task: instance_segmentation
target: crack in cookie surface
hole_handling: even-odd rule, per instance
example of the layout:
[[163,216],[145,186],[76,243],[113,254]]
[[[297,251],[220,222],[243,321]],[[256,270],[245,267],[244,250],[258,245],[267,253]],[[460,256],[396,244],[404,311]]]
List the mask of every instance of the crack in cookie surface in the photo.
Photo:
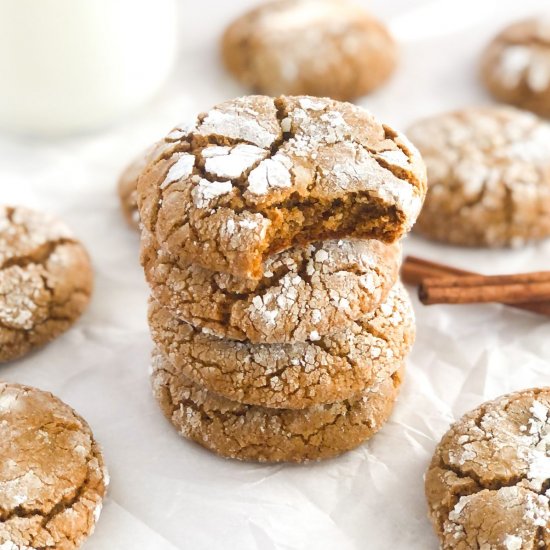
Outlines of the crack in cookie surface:
[[378,380],[350,400],[298,410],[271,409],[257,406],[244,405],[219,396],[197,385],[183,375],[157,350],[153,353],[153,369],[152,380],[154,393],[165,415],[182,435],[225,457],[266,462],[302,462],[333,457],[357,446],[374,435],[387,420],[392,410],[401,382],[403,371],[401,365],[385,378]]
[[0,211],[0,362],[17,358],[55,338],[70,327],[88,305],[93,285],[93,279],[89,257],[81,244],[74,239],[66,226],[52,217],[23,208],[3,207]]
[[517,392],[487,403],[467,414],[451,427],[438,446],[426,477],[426,492],[430,509],[430,516],[441,539],[443,548],[460,548],[466,550],[488,547],[499,550],[537,548],[538,541],[543,540],[546,548],[550,541],[550,508],[548,496],[550,477],[550,389],[535,389]]
[[467,109],[436,116],[416,123],[409,130],[409,134],[419,148],[427,165],[430,184],[424,207],[414,230],[433,239],[455,244],[474,246],[512,246],[550,235],[550,125],[531,114],[508,107],[497,106]]
[[33,388],[12,384],[0,383],[0,499],[0,547],[73,550],[79,547],[92,531],[99,515],[108,480],[101,452],[87,424],[69,407],[50,394]]
[[238,340],[248,340],[254,343],[287,343],[308,340],[312,332],[324,335],[342,330],[376,308],[387,296],[397,278],[400,261],[400,245],[385,245],[376,241],[331,241],[288,250],[270,258],[263,267],[264,277],[258,280],[246,279],[211,271],[192,264],[183,269],[155,240],[145,229],[142,239],[142,263],[154,297],[180,319],[198,327],[205,328],[218,336]]
[[[221,104],[199,118],[195,129],[167,155],[150,165],[138,181],[138,201],[145,226],[165,249],[185,264],[191,262],[216,271],[229,272],[235,275],[260,278],[264,259],[291,246],[324,239],[350,237],[372,237],[391,242],[395,240],[414,223],[425,194],[425,169],[418,153],[401,135],[380,124],[368,113],[360,108],[326,99],[308,98],[250,96]],[[171,178],[175,169],[179,179]]]
[[183,374],[208,389],[235,401],[275,408],[304,408],[317,404],[339,401],[359,393],[371,380],[387,376],[401,363],[413,344],[415,332],[413,311],[406,290],[398,283],[381,306],[373,313],[365,316],[341,332],[328,336],[311,333],[308,341],[289,344],[256,344],[221,339],[178,319],[152,299],[149,314],[152,337],[158,347]]

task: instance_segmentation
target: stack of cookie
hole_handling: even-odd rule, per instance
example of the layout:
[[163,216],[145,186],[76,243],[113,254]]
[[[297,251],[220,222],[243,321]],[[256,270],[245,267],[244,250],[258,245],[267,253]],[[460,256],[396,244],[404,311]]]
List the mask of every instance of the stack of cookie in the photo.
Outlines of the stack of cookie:
[[152,292],[149,321],[156,348],[153,355],[153,387],[163,411],[182,434],[225,457],[265,461],[299,461],[331,457],[355,447],[375,433],[389,417],[403,376],[403,364],[414,338],[414,321],[409,299],[398,278],[401,250],[397,241],[414,224],[426,192],[425,168],[417,151],[402,135],[375,120],[368,112],[350,104],[319,98],[250,96],[227,102],[198,117],[194,128],[176,128],[155,148],[156,152],[139,177],[137,195],[142,225],[142,261]]

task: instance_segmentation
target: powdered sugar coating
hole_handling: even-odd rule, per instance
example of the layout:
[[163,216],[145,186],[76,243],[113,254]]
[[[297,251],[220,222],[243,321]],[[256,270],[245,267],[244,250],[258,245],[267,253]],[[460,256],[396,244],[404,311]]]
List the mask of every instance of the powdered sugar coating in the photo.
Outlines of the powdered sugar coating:
[[0,383],[0,509],[2,516],[0,523],[0,548],[61,548],[69,550],[79,548],[92,531],[97,518],[97,510],[106,492],[107,478],[102,455],[86,422],[66,405],[50,394],[30,387]]
[[490,92],[500,100],[524,108],[531,110],[545,116],[550,113],[550,36],[548,32],[550,19],[546,16],[533,18],[513,23],[498,34],[488,46],[483,55],[482,64],[482,77]]
[[150,304],[149,319],[153,340],[170,362],[193,381],[218,394],[239,402],[276,408],[302,408],[342,400],[357,394],[373,380],[386,377],[402,363],[413,343],[415,332],[413,311],[405,289],[399,282],[389,294],[383,307],[353,323],[347,329],[328,336],[321,336],[310,330],[307,341],[290,344],[254,344],[221,339],[211,334],[210,330],[200,329],[178,320],[153,299]]
[[[149,233],[144,232],[141,255],[146,275],[154,296],[177,317],[198,327],[207,328],[220,337],[266,343],[306,341],[313,330],[323,335],[342,330],[373,310],[384,300],[397,278],[401,254],[399,244],[385,245],[376,241],[329,241],[291,249],[268,259],[264,266],[264,277],[259,280],[243,279],[226,274],[213,272],[192,264],[184,268],[179,266],[173,258],[163,250]],[[236,231],[232,220],[227,220],[226,231],[230,233]]]
[[388,419],[399,390],[403,373],[403,367],[383,379],[377,380],[351,399],[327,405],[321,405],[299,410],[272,409],[256,406],[245,405],[219,396],[197,385],[187,378],[156,349],[153,353],[153,368],[152,377],[153,391],[165,415],[182,435],[225,457],[263,462],[300,462],[323,459],[338,455],[357,446],[374,435]]
[[282,0],[275,2],[267,2],[240,17],[227,29],[223,39],[222,54],[228,69],[241,81],[254,89],[267,94],[302,94],[339,99],[351,99],[364,94],[378,86],[387,79],[395,67],[397,54],[395,44],[385,27],[357,5],[344,0]]
[[418,122],[409,129],[409,134],[419,148],[427,165],[430,184],[427,199],[415,229],[429,237],[456,244],[496,246],[512,245],[517,242],[550,236],[550,125],[531,114],[513,108],[497,106],[474,108],[443,114]]
[[[209,269],[254,278],[261,276],[261,267],[266,258],[293,245],[298,240],[302,243],[341,237],[376,238],[392,242],[411,228],[422,205],[426,186],[424,166],[417,151],[403,136],[378,122],[366,111],[356,106],[318,98],[249,96],[224,103],[198,118],[196,129],[179,142],[170,142],[172,149],[148,167],[139,182],[138,198],[145,227],[165,249],[184,264],[192,262]],[[162,185],[182,154],[196,156],[193,171],[167,186]]]
[[454,424],[438,446],[426,478],[426,489],[432,520],[443,542],[442,548],[481,548],[484,544],[495,549],[547,547],[550,540],[550,505],[547,492],[550,475],[550,390],[546,388],[513,393],[484,404]]
[[62,222],[48,215],[22,208],[2,207],[0,211],[0,362],[14,359],[51,340],[69,328],[85,309],[88,304],[93,285],[91,268],[88,256],[82,245],[74,239],[71,232]]

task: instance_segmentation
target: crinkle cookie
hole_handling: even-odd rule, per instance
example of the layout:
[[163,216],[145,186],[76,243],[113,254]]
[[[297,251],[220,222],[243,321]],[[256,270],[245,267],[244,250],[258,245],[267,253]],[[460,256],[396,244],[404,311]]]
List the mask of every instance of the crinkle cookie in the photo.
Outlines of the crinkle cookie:
[[223,59],[228,70],[240,81],[256,92],[274,96],[281,93],[297,95],[326,96],[341,100],[350,100],[367,93],[381,85],[394,71],[397,60],[397,47],[387,28],[356,4],[342,0],[282,0],[265,3],[237,19],[225,32],[221,46]]
[[0,207],[0,362],[15,359],[52,340],[70,328],[88,305],[93,285],[93,276],[89,258],[83,246],[73,236],[69,229],[60,221],[48,215],[20,207],[5,207]]
[[174,131],[167,137],[165,148],[140,176],[138,183],[138,201],[142,223],[162,246],[185,266],[194,263],[211,270],[260,279],[264,260],[292,246],[339,238],[372,238],[393,243],[412,226],[421,207],[426,189],[425,167],[416,149],[400,134],[382,124],[361,107],[326,99],[303,97],[284,97],[248,96],[223,103],[199,116],[194,129]]
[[178,371],[158,351],[153,357],[153,370],[152,379],[154,394],[167,418],[181,434],[223,457],[260,462],[301,462],[331,458],[356,447],[374,435],[389,418],[399,391],[403,375],[403,367],[369,386],[353,398],[336,403],[316,406],[300,410],[271,409],[258,406],[245,405],[219,396],[197,385]]
[[[137,201],[137,183],[140,175],[145,169],[149,163],[162,153],[165,148],[170,150],[171,144],[171,140],[163,140],[154,144],[145,150],[139,155],[124,169],[119,178],[117,186],[120,204],[124,217],[131,228],[139,229],[140,223],[140,219]],[[180,130],[176,129],[173,131],[177,132]]]
[[481,78],[488,90],[497,100],[530,110],[546,117],[550,116],[550,19],[546,16],[516,22],[506,28],[496,36],[486,49],[483,55],[481,63]]
[[414,317],[408,294],[399,282],[385,301],[375,312],[365,316],[343,331],[330,336],[321,336],[313,331],[307,342],[292,344],[256,344],[220,339],[175,318],[154,300],[150,302],[149,320],[153,340],[164,355],[186,376],[205,388],[234,401],[274,408],[298,409],[343,400],[358,394],[375,379],[384,378],[396,370],[410,350],[415,336]]
[[463,417],[451,427],[437,447],[425,481],[426,492],[431,518],[443,549],[478,550],[486,549],[503,550],[524,550],[550,547],[550,508],[549,504],[550,468],[550,387],[515,392],[484,404]]
[[419,233],[439,241],[468,246],[517,246],[529,240],[539,239],[550,235],[550,125],[532,114],[509,107],[496,106],[473,108],[440,115],[418,122],[410,128],[409,133],[423,154],[428,169],[429,189],[425,204],[415,229]]
[[239,278],[227,274],[214,272],[192,264],[182,269],[167,252],[162,250],[150,235],[144,234],[142,241],[142,262],[154,297],[176,317],[197,327],[206,328],[217,336],[238,340],[248,340],[254,343],[284,343],[308,340],[314,330],[321,336],[340,331],[375,309],[384,301],[398,277],[401,254],[400,244],[385,245],[377,241],[327,241],[290,249],[268,259],[265,264],[263,278],[259,280]]
[[117,186],[121,209],[125,219],[130,227],[135,229],[139,229],[140,218],[137,203],[137,181],[140,174],[148,164],[148,159],[149,155],[155,146],[145,151],[133,160],[124,170],[120,176]]
[[75,411],[51,394],[34,388],[14,384],[0,383],[0,549],[5,550],[71,550],[79,548],[92,532],[99,516],[108,481],[108,477],[101,452],[88,425]]

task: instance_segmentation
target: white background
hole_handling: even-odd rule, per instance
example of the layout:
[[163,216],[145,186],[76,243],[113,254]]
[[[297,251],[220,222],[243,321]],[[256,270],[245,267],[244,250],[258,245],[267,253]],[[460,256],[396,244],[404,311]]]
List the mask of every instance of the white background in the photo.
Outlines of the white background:
[[[138,236],[126,227],[120,214],[114,188],[118,173],[133,156],[180,121],[220,101],[246,92],[224,74],[217,58],[217,41],[224,25],[254,1],[250,0],[187,0],[181,6],[181,54],[173,79],[156,100],[118,125],[98,133],[69,139],[43,141],[0,136],[0,201],[51,210],[66,220],[89,249],[95,267],[96,288],[91,307],[75,328],[49,346],[20,361],[0,367],[0,377],[50,390],[77,409],[90,423],[104,450],[113,481],[96,533],[86,545],[86,550],[187,549],[302,549],[435,550],[438,546],[427,519],[423,491],[423,475],[436,443],[453,419],[485,400],[512,390],[548,383],[550,370],[550,320],[499,306],[434,306],[425,309],[415,300],[418,322],[418,341],[409,362],[408,376],[392,420],[373,441],[336,460],[303,466],[245,464],[223,460],[180,438],[162,416],[151,396],[148,379],[150,343],[145,319],[147,291],[138,262]],[[393,80],[379,92],[360,101],[385,121],[404,129],[415,118],[451,108],[490,101],[477,82],[477,65],[480,49],[501,25],[521,14],[534,13],[550,6],[541,0],[440,0],[436,1],[381,0],[364,3],[389,24],[402,44],[401,63]],[[434,245],[411,236],[406,243],[406,251],[487,273],[550,268],[550,242],[519,251],[471,251]]]

